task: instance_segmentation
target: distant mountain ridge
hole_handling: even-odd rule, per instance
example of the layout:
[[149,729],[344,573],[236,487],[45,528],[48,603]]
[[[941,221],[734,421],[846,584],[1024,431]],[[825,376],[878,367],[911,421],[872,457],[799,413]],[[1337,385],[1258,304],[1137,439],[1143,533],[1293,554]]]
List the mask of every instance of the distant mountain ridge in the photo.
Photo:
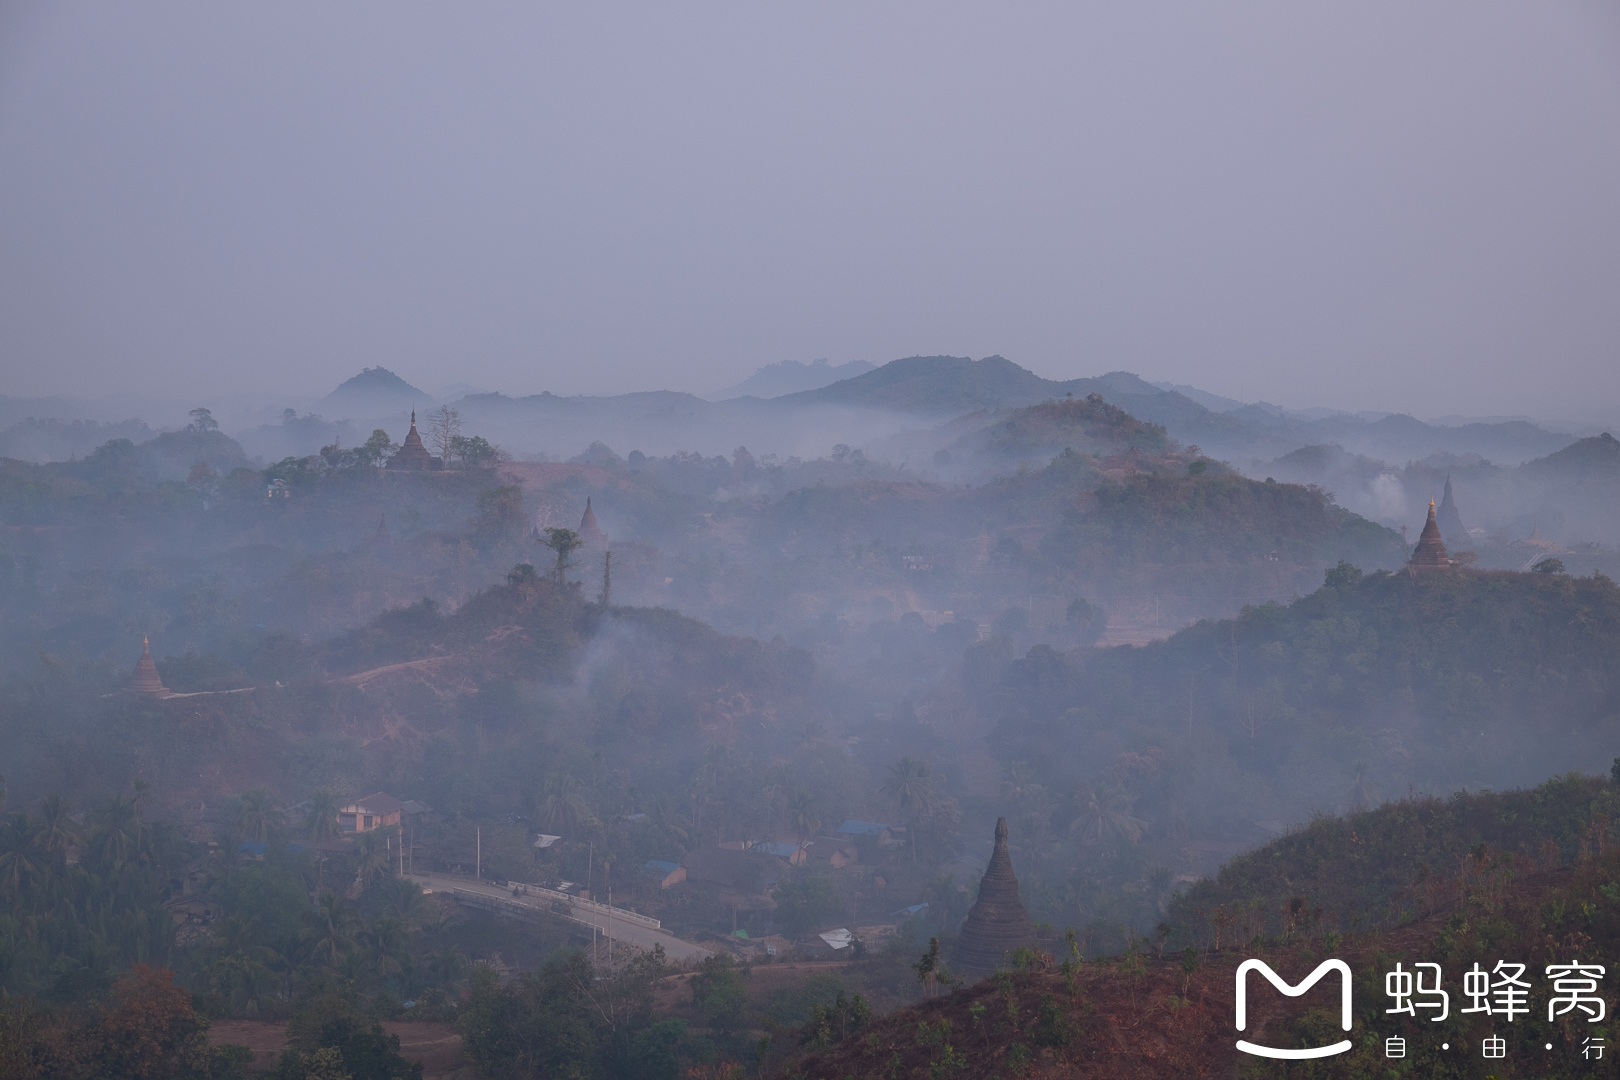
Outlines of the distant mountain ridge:
[[[1201,412],[1208,412],[1180,394],[1162,391],[1130,372],[1116,371],[1098,377],[1059,381],[1046,379],[997,354],[976,361],[968,357],[918,356],[895,360],[871,372],[821,388],[775,398],[777,404],[826,404],[869,407],[950,416],[985,408],[1021,407],[1067,396],[1083,397],[1096,392],[1117,403],[1140,398],[1182,402]],[[1143,417],[1141,412],[1126,405],[1133,414]]]
[[788,360],[760,367],[752,376],[733,386],[710,395],[711,399],[717,401],[743,397],[774,398],[793,393],[818,389],[835,382],[861,375],[876,369],[877,365],[858,360],[832,366],[825,357],[806,364],[798,361]]

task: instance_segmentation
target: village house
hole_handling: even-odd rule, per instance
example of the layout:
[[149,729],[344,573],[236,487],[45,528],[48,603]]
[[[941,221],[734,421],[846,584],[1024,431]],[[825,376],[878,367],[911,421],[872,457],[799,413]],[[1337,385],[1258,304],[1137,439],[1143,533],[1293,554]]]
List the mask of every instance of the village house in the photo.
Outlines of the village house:
[[807,859],[811,864],[825,868],[838,869],[858,862],[858,847],[852,840],[827,837],[823,837],[810,842],[804,849]]
[[383,826],[400,826],[405,806],[401,800],[382,792],[377,792],[359,799],[339,809],[338,816],[340,827],[346,833],[354,834],[372,831]]
[[654,884],[661,890],[670,888],[686,881],[687,875],[685,867],[675,863],[658,860],[648,860],[640,869],[640,876],[649,884]]

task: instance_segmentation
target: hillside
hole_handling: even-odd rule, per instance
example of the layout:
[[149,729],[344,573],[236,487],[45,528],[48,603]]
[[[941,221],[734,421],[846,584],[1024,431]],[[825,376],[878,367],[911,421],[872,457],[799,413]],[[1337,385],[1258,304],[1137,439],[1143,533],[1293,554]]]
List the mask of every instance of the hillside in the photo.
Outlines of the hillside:
[[991,467],[1005,471],[1009,463],[1047,460],[1067,449],[1103,456],[1134,450],[1149,454],[1164,454],[1172,446],[1163,426],[1140,420],[1125,410],[1104,400],[1100,394],[1086,397],[1051,400],[1017,410],[952,443],[944,452],[954,458],[966,455],[989,457]]
[[[1308,895],[1259,891],[1235,895],[1219,949],[1209,937],[1188,948],[1174,930],[1114,958],[1077,963],[1062,939],[1049,943],[1060,958],[1031,956],[1025,966],[875,1020],[831,1047],[784,1066],[783,1075],[805,1079],[965,1076],[1097,1077],[1101,1080],[1226,1076],[1346,1078],[1385,1074],[1437,1077],[1480,1076],[1482,1040],[1493,1034],[1507,1037],[1506,1058],[1487,1066],[1495,1077],[1587,1077],[1600,1066],[1584,1054],[1588,1038],[1608,1032],[1579,1012],[1547,1022],[1546,964],[1605,963],[1620,947],[1620,851],[1610,813],[1620,802],[1609,783],[1558,781],[1587,797],[1570,800],[1566,789],[1548,797],[1569,804],[1567,820],[1538,817],[1527,825],[1510,819],[1513,803],[1537,804],[1536,792],[1451,799],[1450,813],[1459,820],[1495,821],[1518,842],[1506,851],[1484,838],[1432,869],[1428,904],[1375,931],[1347,932]],[[1245,860],[1273,867],[1276,880],[1360,876],[1369,862],[1408,865],[1410,835],[1387,831],[1365,814],[1318,824],[1353,840],[1355,855],[1303,851],[1290,839],[1260,848]],[[1240,962],[1256,957],[1295,983],[1329,956],[1346,961],[1354,975],[1352,1029],[1345,1035],[1337,1024],[1337,980],[1329,978],[1295,1005],[1250,975],[1248,1027],[1235,1029],[1235,972]],[[1489,971],[1499,959],[1527,965],[1531,1009],[1512,1023],[1463,1012],[1462,974],[1476,962]],[[1398,963],[1439,962],[1452,1005],[1444,1022],[1390,1016],[1383,976]],[[1347,1037],[1350,1052],[1295,1067],[1239,1054],[1233,1044],[1239,1038],[1282,1048],[1324,1046]],[[1406,1056],[1397,1063],[1385,1057],[1385,1039],[1403,1037]],[[1602,997],[1613,1007],[1614,987],[1602,985]]]
[[320,402],[326,408],[354,410],[397,410],[414,404],[424,406],[432,403],[430,396],[388,369],[379,367],[369,368],[343,382]]
[[1594,479],[1612,480],[1620,477],[1620,441],[1605,431],[1602,435],[1580,439],[1555,453],[1524,463],[1523,470],[1539,479],[1571,480]]
[[787,360],[759,368],[749,377],[736,384],[709,396],[715,401],[748,396],[766,399],[818,388],[874,370],[877,365],[857,360],[833,365],[823,358],[809,363]]

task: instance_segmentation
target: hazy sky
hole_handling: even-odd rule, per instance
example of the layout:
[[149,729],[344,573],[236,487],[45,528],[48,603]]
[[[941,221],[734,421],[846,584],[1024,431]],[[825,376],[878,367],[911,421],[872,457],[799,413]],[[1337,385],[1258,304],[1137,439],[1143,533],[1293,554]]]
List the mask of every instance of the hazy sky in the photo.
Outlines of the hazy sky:
[[462,380],[517,393],[717,388],[779,359],[885,360],[919,353],[1002,354],[1052,378],[1126,369],[1248,399],[1438,413],[1564,412],[1620,404],[1620,4],[1549,2],[1148,4],[751,3],[747,4],[216,3],[34,4],[0,3],[0,393],[322,393],[364,365],[384,364],[426,388]]

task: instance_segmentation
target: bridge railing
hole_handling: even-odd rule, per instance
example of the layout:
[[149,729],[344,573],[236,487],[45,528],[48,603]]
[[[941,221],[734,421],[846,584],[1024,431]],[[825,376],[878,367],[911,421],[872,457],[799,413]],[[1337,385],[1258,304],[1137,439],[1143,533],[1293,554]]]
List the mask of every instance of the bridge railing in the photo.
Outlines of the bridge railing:
[[458,875],[434,874],[439,877],[450,877],[460,881],[475,882],[510,890],[516,888],[518,896],[530,896],[540,899],[565,903],[576,909],[583,909],[601,916],[638,924],[656,930],[662,929],[660,920],[631,911],[580,897],[562,891],[527,883],[468,878]]

